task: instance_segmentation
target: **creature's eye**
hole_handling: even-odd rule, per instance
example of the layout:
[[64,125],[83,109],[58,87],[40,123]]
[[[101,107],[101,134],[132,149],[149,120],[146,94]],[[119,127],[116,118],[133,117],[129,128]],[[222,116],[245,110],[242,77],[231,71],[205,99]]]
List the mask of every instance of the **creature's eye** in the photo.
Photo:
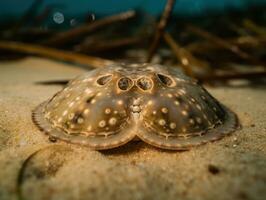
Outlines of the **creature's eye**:
[[98,78],[96,82],[100,85],[102,86],[106,84],[112,79],[112,75],[103,75],[105,76],[100,76],[102,77]]
[[173,87],[174,86],[174,82],[172,78],[164,74],[157,74],[157,76],[160,81],[160,82],[169,87]]
[[153,87],[153,83],[152,80],[146,77],[142,77],[138,79],[137,82],[137,86],[141,88],[143,90],[149,90]]
[[118,83],[118,87],[122,90],[126,90],[130,89],[133,85],[133,82],[130,78],[126,77],[121,77],[123,78],[119,79]]

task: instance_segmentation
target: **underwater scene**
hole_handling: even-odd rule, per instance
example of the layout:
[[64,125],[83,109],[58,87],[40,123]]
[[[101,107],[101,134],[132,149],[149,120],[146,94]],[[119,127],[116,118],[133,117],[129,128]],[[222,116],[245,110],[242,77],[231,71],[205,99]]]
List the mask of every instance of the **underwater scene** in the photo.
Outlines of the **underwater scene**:
[[129,200],[159,200],[163,199],[202,200],[266,200],[266,0],[163,0],[159,1],[145,0],[92,0],[88,1],[58,0],[1,0],[0,6],[0,200],[44,200],[49,199],[60,200]]

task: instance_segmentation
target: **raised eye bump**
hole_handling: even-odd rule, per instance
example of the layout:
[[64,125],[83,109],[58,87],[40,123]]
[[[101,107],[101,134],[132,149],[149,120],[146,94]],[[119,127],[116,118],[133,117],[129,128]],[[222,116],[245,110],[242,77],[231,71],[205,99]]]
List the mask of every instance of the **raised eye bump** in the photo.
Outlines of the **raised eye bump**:
[[142,77],[138,79],[136,85],[137,83],[137,86],[143,90],[148,90],[152,89],[153,85],[153,81],[149,78],[145,77]]
[[158,73],[157,76],[160,81],[160,82],[169,87],[173,87],[175,84],[174,80],[169,76],[164,74]]
[[124,90],[129,90],[133,85],[133,80],[129,79],[131,78],[125,77],[123,77],[119,79],[117,83],[119,89]]
[[98,78],[96,82],[98,82],[96,83],[102,86],[106,84],[110,81],[111,81],[113,75],[108,74],[110,75],[106,75],[99,77],[101,78]]

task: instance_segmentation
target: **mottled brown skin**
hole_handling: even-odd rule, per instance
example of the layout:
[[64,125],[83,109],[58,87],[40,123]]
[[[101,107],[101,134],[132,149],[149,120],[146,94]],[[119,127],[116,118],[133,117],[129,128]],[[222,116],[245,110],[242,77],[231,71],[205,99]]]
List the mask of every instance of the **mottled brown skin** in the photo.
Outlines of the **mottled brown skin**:
[[53,98],[37,107],[33,113],[34,120],[40,128],[53,137],[73,143],[83,144],[95,149],[108,149],[116,147],[126,143],[136,137],[154,146],[167,149],[180,150],[187,149],[193,146],[216,140],[235,130],[238,125],[236,116],[228,109],[211,96],[207,91],[193,80],[185,76],[177,69],[158,65],[146,64],[133,64],[129,65],[122,64],[94,70],[73,80],[61,91],[56,94]]

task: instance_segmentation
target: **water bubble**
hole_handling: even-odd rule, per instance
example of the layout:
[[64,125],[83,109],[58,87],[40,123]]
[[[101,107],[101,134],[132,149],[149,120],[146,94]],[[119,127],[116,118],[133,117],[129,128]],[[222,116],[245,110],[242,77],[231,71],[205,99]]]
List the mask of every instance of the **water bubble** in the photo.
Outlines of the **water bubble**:
[[60,12],[55,12],[53,15],[53,19],[55,23],[60,24],[62,24],[64,21],[64,15]]
[[78,21],[74,18],[70,20],[70,25],[72,26],[76,26],[78,22],[76,22]]

